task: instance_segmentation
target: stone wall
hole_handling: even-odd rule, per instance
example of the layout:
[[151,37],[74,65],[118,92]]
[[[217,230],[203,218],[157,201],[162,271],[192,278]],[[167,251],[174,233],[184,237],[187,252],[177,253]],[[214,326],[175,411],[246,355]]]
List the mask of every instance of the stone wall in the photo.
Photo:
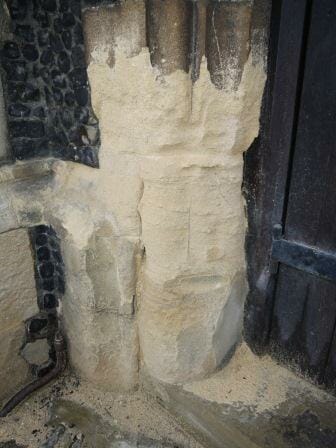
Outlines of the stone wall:
[[139,372],[144,371],[155,379],[171,383],[181,383],[208,375],[216,370],[240,340],[243,309],[246,291],[244,243],[246,224],[242,193],[243,155],[258,134],[260,105],[265,79],[266,0],[206,2],[124,0],[85,9],[82,16],[93,109],[101,124],[100,170],[63,161],[51,160],[20,163],[0,169],[0,202],[4,213],[0,223],[0,231],[45,223],[51,224],[60,238],[66,274],[67,286],[62,304],[63,325],[68,339],[70,363],[78,373],[101,387],[118,390],[130,390],[138,384]]
[[8,147],[7,123],[3,94],[2,84],[0,78],[0,161],[2,160],[6,160],[8,157],[9,148]]
[[27,230],[21,229],[0,234],[0,275],[1,279],[0,300],[0,400],[14,393],[32,377],[27,364],[19,353],[24,339],[25,329],[23,322],[37,312],[37,304],[33,262]]
[[92,111],[90,100],[90,89],[88,84],[84,54],[80,0],[39,0],[35,1],[25,0],[9,0],[1,6],[3,14],[8,16],[7,33],[3,33],[0,67],[4,85],[10,142],[13,155],[20,160],[35,157],[53,156],[68,160],[78,161],[94,167],[98,167],[98,158],[99,134],[97,121]]

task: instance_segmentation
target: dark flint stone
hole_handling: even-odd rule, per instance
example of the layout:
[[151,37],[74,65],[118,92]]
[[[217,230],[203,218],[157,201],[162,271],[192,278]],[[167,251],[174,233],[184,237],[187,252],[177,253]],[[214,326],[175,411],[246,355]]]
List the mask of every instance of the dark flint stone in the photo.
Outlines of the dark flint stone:
[[48,324],[48,319],[46,318],[32,318],[29,323],[28,330],[29,333],[37,333],[47,326]]
[[30,109],[26,106],[20,103],[9,104],[8,111],[9,115],[19,118],[28,117],[30,113]]
[[83,45],[84,43],[84,39],[82,27],[79,23],[76,23],[76,24],[73,29],[73,33],[74,43],[77,45]]
[[39,65],[37,64],[33,64],[32,72],[35,79],[36,78],[39,76]]
[[59,4],[59,8],[61,12],[66,12],[69,8],[69,0],[60,0]]
[[36,237],[35,242],[37,246],[43,246],[47,244],[48,240],[47,234],[46,236],[45,234],[41,234]]
[[86,67],[86,64],[84,51],[82,47],[81,46],[77,46],[72,49],[72,60],[75,67]]
[[65,292],[65,284],[64,279],[60,276],[58,276],[58,291],[62,294],[66,293]]
[[51,278],[47,280],[45,280],[43,281],[43,285],[42,285],[44,290],[50,292],[54,290],[55,288],[55,283],[53,279]]
[[13,0],[10,2],[6,2],[9,9],[10,15],[13,20],[21,21],[25,19],[27,12],[27,0]]
[[38,33],[38,42],[40,46],[44,46],[48,44],[49,42],[49,37],[50,31],[48,30],[39,30]]
[[[48,234],[53,237],[57,238],[56,233],[52,226],[48,226]],[[54,238],[53,238],[49,241],[54,241]]]
[[33,42],[35,38],[35,34],[31,26],[29,25],[18,25],[15,27],[15,31],[14,34],[28,42]]
[[12,141],[12,149],[13,153],[18,160],[24,160],[24,159],[33,157],[35,153],[35,143],[34,146],[32,140],[20,139],[22,140],[16,140]]
[[46,65],[51,65],[54,61],[54,55],[50,47],[47,48],[47,49],[43,51],[40,57],[40,60],[41,64]]
[[53,148],[53,156],[60,159],[65,160],[69,160],[68,155],[69,150],[68,145],[64,146],[58,146]]
[[53,97],[55,101],[58,105],[61,105],[63,102],[63,95],[60,89],[54,88],[52,89],[53,95]]
[[50,45],[53,51],[57,53],[61,52],[63,49],[63,44],[61,38],[60,39],[59,35],[55,35],[51,34],[50,37]]
[[70,31],[66,30],[64,31],[63,31],[61,36],[62,38],[62,40],[66,49],[70,50],[72,46],[72,36]]
[[41,78],[47,83],[49,83],[50,75],[48,68],[44,67],[42,69],[41,67],[40,74]]
[[50,250],[45,246],[41,247],[37,250],[37,259],[40,261],[49,261],[50,259]]
[[30,61],[35,61],[38,59],[39,55],[39,54],[34,45],[30,44],[28,44],[24,46],[22,50],[23,55],[25,58],[26,59]]
[[92,148],[87,148],[85,152],[85,157],[83,162],[87,165],[92,167],[95,168],[99,168],[99,162],[97,152]]
[[10,61],[4,61],[3,66],[3,67],[7,74],[8,79],[14,81],[25,81],[27,77],[26,64],[25,62],[21,61],[15,61],[8,62]]
[[58,57],[58,66],[61,71],[61,72],[66,73],[70,70],[70,60],[67,54],[64,51],[60,53]]
[[40,26],[43,28],[48,28],[50,26],[48,14],[46,12],[42,12],[38,14],[37,13],[36,18],[37,22],[39,22]]
[[75,95],[76,103],[77,101],[78,105],[83,107],[87,105],[88,101],[88,91],[86,87],[82,87],[82,88],[75,89],[74,93]]
[[55,249],[52,254],[55,261],[56,259],[57,263],[62,263],[63,261],[61,256],[59,246],[56,251]]
[[8,41],[4,43],[2,52],[4,56],[5,57],[9,59],[16,59],[20,57],[20,51],[18,46],[15,42],[9,41]]
[[73,27],[76,23],[75,18],[73,14],[69,12],[67,12],[62,15],[62,23],[64,27]]
[[60,122],[57,113],[57,109],[53,108],[54,109],[50,110],[50,115],[51,121],[53,125],[53,128],[49,131],[55,136],[57,136],[57,132],[58,132],[56,128],[60,125]]
[[35,233],[44,233],[49,234],[50,230],[50,227],[46,225],[42,224],[41,225],[35,226],[34,229]]
[[10,82],[7,84],[7,88],[10,99],[14,102],[23,102],[38,101],[40,98],[40,90],[28,83],[18,83]]
[[72,126],[73,122],[73,117],[71,112],[67,109],[63,109],[61,112],[61,121],[63,125],[66,129],[68,129]]
[[35,109],[34,108],[33,114],[34,116],[39,118],[41,119],[45,118],[46,115],[45,112],[44,108],[41,106],[40,106]]
[[45,97],[47,104],[50,105],[53,103],[53,98],[52,94],[48,88],[46,86],[44,89]]
[[48,362],[41,365],[32,365],[31,368],[32,375],[37,378],[41,378],[48,374],[51,370],[53,370],[56,364],[53,360],[49,360]]
[[56,267],[56,270],[58,274],[62,277],[63,277],[64,273],[62,266],[59,264],[58,264],[54,267]]
[[55,0],[43,0],[42,3],[42,8],[49,12],[55,12],[57,9],[57,4]]
[[55,69],[51,72],[51,74],[53,81],[54,86],[59,88],[64,89],[66,86],[66,80],[65,76],[60,73],[59,70]]
[[44,136],[45,132],[43,123],[39,121],[19,120],[21,121],[15,121],[9,122],[9,130],[12,137],[17,138],[21,137],[32,138],[40,138]]
[[76,108],[74,114],[75,119],[80,123],[87,124],[89,119],[89,112],[87,108]]
[[75,88],[87,85],[87,73],[85,68],[77,68],[73,70],[72,70],[69,75],[71,81],[74,87]]
[[70,5],[71,11],[76,15],[74,16],[80,17],[81,13],[81,1],[79,0],[70,0]]
[[41,156],[49,156],[50,142],[48,139],[41,139],[37,146],[38,150],[37,152],[36,150],[36,156],[40,155]]
[[73,105],[75,101],[75,97],[73,92],[70,91],[65,93],[65,101],[66,105],[70,107],[71,106]]
[[73,145],[74,144],[76,146],[83,146],[83,136],[86,137],[86,131],[84,127],[85,126],[80,126],[71,130],[69,134],[69,139]]
[[54,294],[47,293],[49,294],[45,294],[43,298],[43,308],[46,309],[53,309],[57,307],[58,305],[58,301]]
[[56,33],[60,34],[64,28],[62,23],[61,19],[57,18],[54,21],[54,29]]
[[39,266],[39,272],[42,278],[51,278],[54,272],[54,267],[53,263],[49,262],[45,262]]
[[68,138],[66,134],[62,131],[60,130],[59,129],[55,138],[55,143],[58,144],[62,147],[62,146],[64,147],[68,146]]

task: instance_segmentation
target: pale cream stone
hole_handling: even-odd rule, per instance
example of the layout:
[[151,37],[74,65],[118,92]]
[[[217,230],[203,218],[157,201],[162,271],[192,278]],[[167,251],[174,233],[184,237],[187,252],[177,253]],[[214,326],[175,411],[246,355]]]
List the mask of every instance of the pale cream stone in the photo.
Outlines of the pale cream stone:
[[[63,324],[68,337],[70,361],[80,375],[106,388],[128,391],[136,386],[138,379],[138,363],[154,377],[165,382],[178,383],[201,378],[215,371],[240,338],[243,305],[246,293],[244,243],[246,224],[241,188],[243,172],[243,155],[258,134],[260,105],[265,79],[264,64],[253,64],[251,54],[246,63],[238,89],[217,90],[211,82],[206,59],[202,61],[199,80],[193,84],[188,74],[180,70],[165,76],[151,66],[148,49],[143,47],[143,19],[129,42],[127,29],[121,24],[112,28],[112,41],[100,40],[87,19],[85,32],[92,45],[88,70],[94,110],[99,120],[101,133],[100,170],[58,160],[50,165],[43,178],[22,178],[12,185],[1,187],[0,199],[8,213],[8,226],[48,221],[56,229],[61,238],[66,271],[66,293],[62,305]],[[136,20],[145,13],[141,3],[130,2]],[[113,45],[113,62],[111,56],[109,45]],[[5,174],[15,179],[14,171]]]
[[[243,163],[242,155],[258,134],[260,104],[265,78],[263,66],[253,66],[250,58],[245,67],[241,84],[237,91],[219,91],[212,85],[206,66],[206,59],[202,63],[200,79],[192,86],[189,75],[180,70],[163,78],[150,64],[148,50],[144,49],[136,56],[128,57],[120,41],[115,50],[115,64],[113,68],[102,62],[107,58],[97,56],[99,49],[95,48],[95,58],[89,67],[94,108],[99,118],[102,134],[102,162],[107,148],[121,160],[126,157],[143,183],[138,210],[141,221],[141,232],[139,236],[145,252],[138,283],[138,296],[140,347],[144,367],[158,379],[169,382],[182,382],[209,374],[217,368],[240,337],[243,303],[246,293],[244,243],[246,225],[241,190]],[[139,189],[132,194],[139,197]],[[119,163],[119,174],[124,166]],[[130,172],[126,165],[125,176]]]
[[19,352],[24,340],[24,320],[32,316],[38,311],[36,293],[32,255],[28,235],[24,228],[0,234],[0,276],[1,280],[0,297],[0,399],[7,398],[11,394],[17,391],[30,377],[28,365],[21,357]]

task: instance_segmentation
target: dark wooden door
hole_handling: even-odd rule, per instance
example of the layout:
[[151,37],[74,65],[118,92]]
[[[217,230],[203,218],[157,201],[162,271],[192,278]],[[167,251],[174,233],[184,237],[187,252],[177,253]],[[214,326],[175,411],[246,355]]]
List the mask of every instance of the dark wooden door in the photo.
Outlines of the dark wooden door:
[[[263,145],[269,154],[261,154],[262,166],[258,165],[258,170],[264,170],[264,181],[259,183],[259,198],[248,196],[250,215],[253,207],[263,207],[262,212],[254,210],[254,221],[259,212],[259,229],[249,236],[247,248],[258,252],[249,257],[250,263],[255,261],[258,266],[250,269],[250,283],[251,291],[247,306],[246,332],[247,338],[254,349],[268,351],[282,361],[296,366],[318,382],[335,388],[336,378],[336,128],[336,0],[284,0],[277,12],[280,21],[276,41],[276,50],[269,116],[270,124]],[[247,161],[247,168],[253,168],[251,161]],[[251,189],[251,176],[247,183]]]

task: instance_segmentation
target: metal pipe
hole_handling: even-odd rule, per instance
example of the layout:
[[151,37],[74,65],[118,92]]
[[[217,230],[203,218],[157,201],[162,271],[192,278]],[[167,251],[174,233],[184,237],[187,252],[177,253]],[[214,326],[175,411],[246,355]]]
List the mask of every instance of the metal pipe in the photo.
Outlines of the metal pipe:
[[42,377],[34,381],[27,385],[12,397],[4,406],[0,412],[0,417],[5,417],[18,405],[22,402],[35,391],[39,389],[47,384],[61,373],[65,369],[67,362],[66,349],[66,345],[64,337],[60,331],[57,331],[55,335],[54,342],[54,346],[56,354],[56,365],[52,370]]

